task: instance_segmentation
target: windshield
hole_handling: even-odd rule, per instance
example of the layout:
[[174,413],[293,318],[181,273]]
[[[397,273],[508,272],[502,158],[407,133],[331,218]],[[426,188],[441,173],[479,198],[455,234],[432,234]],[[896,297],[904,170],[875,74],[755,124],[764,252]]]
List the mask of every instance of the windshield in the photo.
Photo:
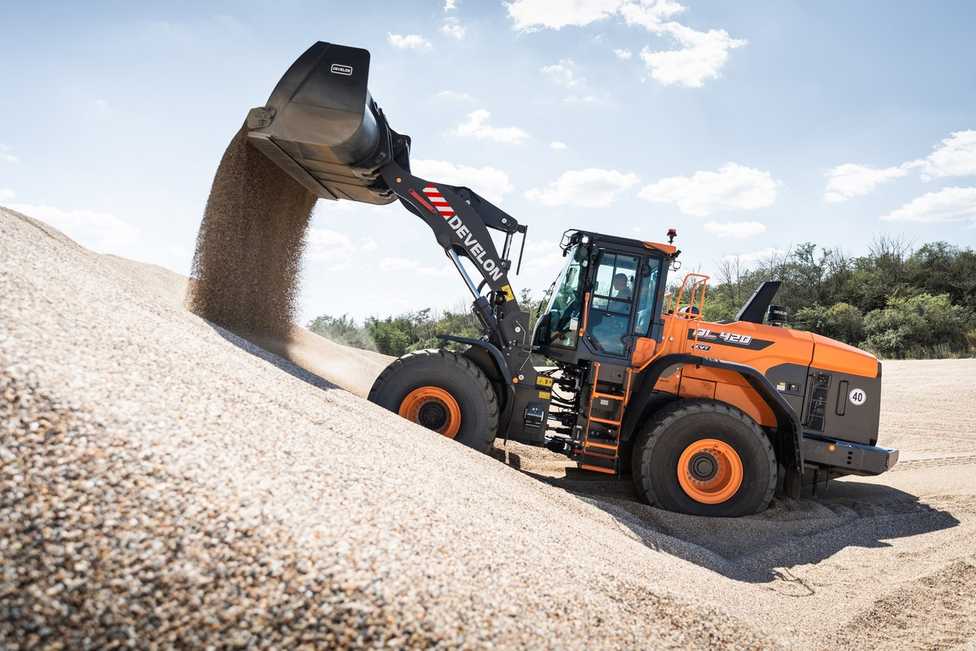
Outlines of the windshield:
[[582,312],[581,282],[587,265],[586,251],[574,246],[567,254],[567,263],[551,288],[547,304],[538,322],[535,340],[537,344],[576,348]]

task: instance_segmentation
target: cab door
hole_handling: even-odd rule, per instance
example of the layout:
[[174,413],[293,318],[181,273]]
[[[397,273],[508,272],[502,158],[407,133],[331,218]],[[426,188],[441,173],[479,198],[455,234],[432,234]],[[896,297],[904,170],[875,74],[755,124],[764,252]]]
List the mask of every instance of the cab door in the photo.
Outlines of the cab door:
[[640,256],[606,250],[601,250],[593,273],[586,319],[585,342],[596,354],[624,358],[629,357],[633,344],[632,321],[634,314],[637,274]]

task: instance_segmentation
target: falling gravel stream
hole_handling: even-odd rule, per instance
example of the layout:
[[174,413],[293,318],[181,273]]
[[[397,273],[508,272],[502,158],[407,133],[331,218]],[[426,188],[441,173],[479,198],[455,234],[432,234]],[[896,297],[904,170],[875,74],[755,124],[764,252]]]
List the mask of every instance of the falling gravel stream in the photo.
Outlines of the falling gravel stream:
[[287,341],[294,319],[298,288],[298,279],[307,228],[316,197],[247,142],[246,128],[242,127],[228,145],[215,175],[198,236],[191,274],[195,281],[190,287],[190,309],[202,317],[243,336],[260,336]]

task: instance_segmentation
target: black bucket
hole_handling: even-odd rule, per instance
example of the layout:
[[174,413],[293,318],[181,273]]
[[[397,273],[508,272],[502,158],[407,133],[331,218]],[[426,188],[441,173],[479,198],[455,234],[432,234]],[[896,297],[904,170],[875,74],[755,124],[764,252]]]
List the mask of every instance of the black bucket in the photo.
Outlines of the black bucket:
[[369,50],[317,42],[295,61],[278,83],[265,106],[252,109],[247,116],[248,137],[250,142],[290,175],[319,197],[326,199],[345,199],[376,204],[390,203],[396,198],[379,175],[378,170],[393,159],[408,168],[409,139],[392,131],[368,90]]

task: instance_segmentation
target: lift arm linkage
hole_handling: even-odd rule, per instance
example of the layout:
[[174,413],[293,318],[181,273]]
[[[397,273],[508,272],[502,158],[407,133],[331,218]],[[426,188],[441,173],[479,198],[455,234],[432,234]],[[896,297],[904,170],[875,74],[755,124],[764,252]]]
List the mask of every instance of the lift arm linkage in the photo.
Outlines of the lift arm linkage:
[[[528,228],[468,188],[429,181],[414,176],[397,163],[391,162],[384,166],[381,173],[387,185],[409,211],[422,219],[432,230],[438,243],[455,265],[475,299],[474,310],[483,324],[492,343],[507,353],[517,348],[527,349],[529,345],[528,316],[520,307],[508,277],[511,264],[509,257],[513,236],[519,233],[524,236]],[[488,228],[504,232],[505,244],[500,255],[489,233]],[[476,285],[459,259],[466,257],[481,276],[481,281]],[[487,286],[490,291],[482,295],[481,289]]]

